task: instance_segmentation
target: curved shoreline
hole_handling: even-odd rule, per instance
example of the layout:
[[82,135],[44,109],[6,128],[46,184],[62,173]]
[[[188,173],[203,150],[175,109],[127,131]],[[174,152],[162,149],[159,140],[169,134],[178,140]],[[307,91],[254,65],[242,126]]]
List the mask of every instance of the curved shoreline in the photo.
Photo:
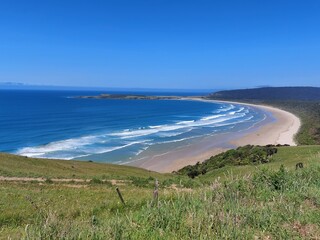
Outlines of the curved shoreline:
[[175,171],[187,165],[192,165],[205,160],[226,150],[249,144],[255,145],[282,144],[296,145],[294,138],[300,127],[301,123],[299,118],[292,113],[270,106],[245,103],[240,102],[226,101],[206,100],[198,98],[189,98],[181,100],[191,100],[211,102],[223,102],[244,105],[254,107],[271,114],[275,120],[271,122],[268,121],[260,126],[256,126],[251,130],[242,132],[236,136],[233,134],[224,134],[223,136],[224,140],[213,142],[217,140],[210,138],[205,139],[198,144],[187,146],[184,148],[169,152],[160,155],[156,155],[150,158],[138,161],[128,164],[134,166],[158,172],[165,173]]
[[270,123],[263,126],[258,130],[249,134],[242,138],[231,142],[236,144],[238,146],[249,144],[260,145],[275,144],[288,144],[292,146],[296,146],[297,145],[294,139],[295,135],[299,130],[301,123],[300,119],[295,115],[287,111],[274,107],[267,105],[262,105],[247,103],[230,101],[210,100],[195,99],[194,100],[202,101],[215,102],[223,102],[228,103],[239,104],[254,107],[270,113],[272,114],[276,121],[275,123]]
[[261,109],[272,113],[276,120],[276,122],[274,123],[267,124],[263,126],[255,132],[251,133],[240,139],[233,141],[236,145],[244,145],[249,144],[260,145],[275,144],[273,145],[280,144],[288,144],[292,146],[296,146],[297,145],[294,139],[295,136],[299,130],[301,123],[300,119],[298,117],[291,113],[278,108],[273,107],[264,105],[247,104],[247,105],[257,107]]

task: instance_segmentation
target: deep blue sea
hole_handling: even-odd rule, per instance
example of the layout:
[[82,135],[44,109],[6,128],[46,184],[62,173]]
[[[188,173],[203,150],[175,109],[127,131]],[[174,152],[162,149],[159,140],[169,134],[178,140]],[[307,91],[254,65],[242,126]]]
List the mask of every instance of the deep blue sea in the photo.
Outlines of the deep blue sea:
[[[89,95],[97,95],[105,92],[62,91],[0,90],[0,151],[18,154],[31,157],[47,158],[92,160],[106,162],[123,163],[137,157],[149,148],[154,148],[158,151],[169,146],[179,146],[205,136],[241,130],[247,128],[265,119],[265,113],[255,108],[235,104],[192,101],[170,100],[116,100],[82,99],[73,98],[74,96]],[[170,95],[197,95],[200,93],[171,93]],[[161,95],[168,95],[167,93],[143,93],[138,94]]]

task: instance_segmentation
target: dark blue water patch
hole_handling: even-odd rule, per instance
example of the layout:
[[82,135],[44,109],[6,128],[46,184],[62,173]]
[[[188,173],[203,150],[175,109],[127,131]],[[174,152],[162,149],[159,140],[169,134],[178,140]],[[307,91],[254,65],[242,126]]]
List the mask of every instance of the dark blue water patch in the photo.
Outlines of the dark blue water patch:
[[[247,127],[263,119],[264,113],[255,109],[235,104],[193,101],[161,100],[156,101],[148,100],[117,100],[83,99],[73,98],[74,96],[91,95],[98,95],[104,92],[64,91],[36,91],[2,90],[0,94],[0,151],[14,153],[34,157],[73,159],[98,159],[108,162],[126,161],[152,146],[163,143],[171,142],[176,144],[197,137]],[[179,93],[163,93],[153,95],[179,95]],[[184,93],[184,95],[192,95],[192,93]],[[150,95],[150,93],[143,93],[138,94]]]

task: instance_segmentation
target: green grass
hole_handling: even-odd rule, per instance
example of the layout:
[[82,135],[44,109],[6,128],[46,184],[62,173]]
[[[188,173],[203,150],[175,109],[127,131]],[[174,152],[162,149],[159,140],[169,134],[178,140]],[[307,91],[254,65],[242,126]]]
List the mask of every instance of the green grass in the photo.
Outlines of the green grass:
[[217,169],[209,172],[204,175],[199,175],[199,180],[204,183],[213,181],[218,178],[224,178],[228,175],[233,175],[237,177],[241,177],[255,172],[260,169],[267,167],[270,169],[278,169],[283,164],[286,168],[290,170],[294,170],[297,163],[302,162],[306,166],[314,163],[320,161],[320,148],[319,144],[314,146],[307,146],[285,147],[279,147],[277,154],[273,155],[270,162],[266,164],[258,165],[231,166],[227,166],[223,168]]
[[[6,209],[2,214],[2,232],[17,238],[30,239],[255,239],[315,239],[320,233],[320,164],[314,164],[306,168],[295,171],[289,171],[285,169],[269,170],[265,168],[256,172],[250,177],[246,176],[237,178],[229,175],[224,181],[215,181],[211,187],[199,188],[190,192],[176,191],[160,188],[160,198],[158,204],[152,204],[152,191],[148,189],[125,186],[121,188],[126,202],[126,207],[121,204],[113,188],[97,186],[81,189],[66,188],[59,185],[44,185],[40,187],[36,184],[16,185],[11,185],[2,184],[1,188],[2,192],[6,192],[6,197],[1,203],[15,199],[16,203]],[[30,196],[29,201],[24,195]]]
[[[82,185],[46,184],[40,185],[37,183],[16,183],[2,182],[0,185],[1,194],[0,203],[0,228],[4,231],[12,232],[13,234],[22,235],[24,228],[27,224],[36,224],[39,219],[46,216],[50,213],[54,213],[58,219],[62,220],[75,221],[81,223],[90,220],[94,214],[96,217],[107,218],[119,211],[124,211],[114,188],[108,185],[98,184]],[[148,188],[138,188],[131,185],[119,186],[126,202],[126,208],[135,209],[139,208],[147,202],[152,196],[152,191]]]
[[28,158],[4,153],[0,153],[0,176],[30,177],[59,178],[69,178],[90,179],[94,178],[107,179],[127,179],[130,177],[141,177],[146,178],[150,177],[164,179],[170,176],[172,174],[162,174],[134,167],[100,163],[79,161],[55,160],[42,159]]
[[[281,147],[273,157],[271,162],[263,165],[229,166],[198,177],[192,180],[187,177],[170,174],[159,174],[135,168],[86,162],[30,159],[5,154],[1,154],[0,169],[6,172],[8,176],[41,176],[49,179],[44,182],[0,182],[0,239],[71,239],[255,239],[311,239],[320,235],[320,146],[300,146],[298,147]],[[73,173],[80,178],[92,179],[86,183],[62,183],[52,182],[50,178],[64,178],[73,177]],[[113,185],[103,180],[103,175],[109,179],[125,179],[126,181],[117,184],[123,195],[126,205],[121,203]],[[160,180],[159,201],[153,203],[153,183],[155,176]],[[303,162],[305,167],[296,171],[294,166],[298,162]],[[45,170],[50,166],[50,171]]]
[[228,166],[239,166],[252,165],[250,166],[256,165],[265,164],[270,162],[272,157],[277,153],[278,149],[273,146],[260,146],[246,145],[238,148],[229,150],[219,154],[215,156],[213,156],[201,163],[199,162],[194,165],[189,165],[177,171],[177,173],[183,175],[187,175],[192,178],[200,175],[204,175],[218,169],[223,169]]

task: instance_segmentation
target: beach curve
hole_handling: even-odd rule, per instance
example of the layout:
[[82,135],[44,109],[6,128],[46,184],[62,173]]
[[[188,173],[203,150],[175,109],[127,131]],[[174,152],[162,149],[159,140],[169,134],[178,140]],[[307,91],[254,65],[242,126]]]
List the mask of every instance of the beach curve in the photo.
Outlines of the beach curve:
[[[196,164],[197,162],[201,162],[211,157],[229,149],[249,144],[253,145],[282,144],[296,145],[294,138],[298,131],[301,125],[301,122],[299,118],[293,114],[284,110],[270,106],[230,101],[205,100],[200,98],[193,98],[191,100],[211,102],[222,102],[243,105],[253,107],[269,113],[273,116],[274,121],[263,124],[250,131],[245,131],[235,136],[224,135],[228,147],[219,143],[216,144],[212,143],[212,138],[205,139],[197,144],[188,146],[158,155],[153,156],[149,158],[130,163],[129,165],[131,165],[163,173],[167,173],[175,171],[185,166]],[[189,98],[184,100],[190,100],[190,98]]]

